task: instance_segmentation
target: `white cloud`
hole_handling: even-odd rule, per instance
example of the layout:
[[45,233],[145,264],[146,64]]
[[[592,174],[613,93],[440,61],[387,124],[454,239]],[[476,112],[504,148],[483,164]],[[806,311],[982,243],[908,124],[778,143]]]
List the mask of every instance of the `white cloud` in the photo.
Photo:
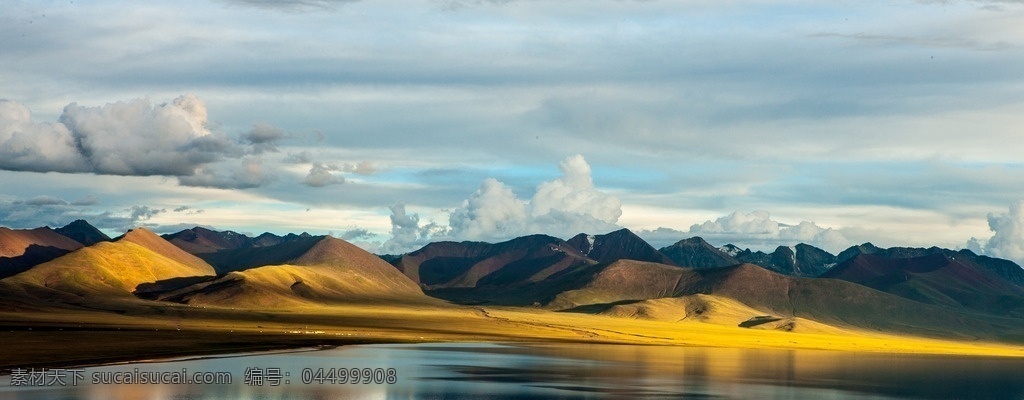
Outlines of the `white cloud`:
[[407,213],[406,209],[404,204],[397,204],[390,207],[391,213],[390,217],[391,225],[391,238],[382,244],[378,252],[381,254],[398,254],[412,251],[429,243],[429,230],[430,224],[425,228],[419,226],[420,218],[418,214],[414,213]]
[[391,206],[392,238],[383,245],[381,251],[385,253],[398,253],[411,251],[433,240],[468,240],[497,242],[525,235],[541,233],[566,238],[582,232],[602,233],[618,229],[617,221],[622,212],[619,199],[597,189],[593,184],[590,167],[582,156],[575,155],[565,159],[560,165],[562,176],[539,185],[534,196],[528,200],[520,199],[508,186],[494,178],[487,178],[481,183],[479,188],[450,213],[447,227],[432,223],[420,227],[418,214],[407,214],[403,205]]
[[982,245],[978,239],[972,238],[968,243],[968,248],[978,252],[983,248],[983,253],[991,256],[1008,259],[1018,263],[1024,265],[1024,200],[1020,200],[1010,205],[1008,214],[988,214],[988,225],[995,234]]
[[535,218],[555,213],[576,214],[589,217],[610,224],[616,223],[622,214],[622,204],[619,199],[596,189],[592,181],[590,165],[586,161],[582,155],[575,155],[567,158],[560,163],[559,168],[563,176],[552,181],[543,183],[537,187],[537,191],[530,203],[530,215]]
[[758,250],[772,250],[777,246],[804,243],[813,245],[834,253],[843,250],[854,243],[838,230],[822,227],[813,222],[803,221],[796,225],[787,225],[772,219],[768,211],[756,210],[748,213],[738,211],[719,218],[692,225],[688,231],[683,231],[666,228],[641,231],[639,235],[657,247],[661,247],[692,236],[700,236],[715,245],[734,244],[742,248],[748,247]]
[[108,104],[101,107],[83,107],[74,102],[65,107],[60,120],[70,131],[80,153],[88,162],[90,170],[78,171],[115,175],[161,175],[184,176],[193,174],[198,166],[216,161],[240,151],[236,144],[221,136],[212,134],[207,128],[207,110],[204,102],[194,95],[183,95],[168,103],[153,106],[147,99],[136,99]]
[[748,213],[743,213],[738,211],[723,217],[718,218],[714,221],[708,220],[701,224],[695,224],[690,227],[690,232],[697,234],[707,234],[711,235],[720,234],[741,234],[758,236],[762,235],[767,236],[771,236],[778,235],[779,229],[779,223],[770,219],[770,215],[767,211],[759,210]]
[[591,176],[590,166],[581,155],[573,155],[560,162],[561,177],[540,184],[534,196],[528,201],[519,199],[512,190],[496,179],[488,178],[481,185],[461,206],[452,212],[449,222],[451,237],[462,240],[486,240],[493,241],[509,239],[517,236],[539,233],[568,237],[581,232],[603,232],[619,228],[617,222],[622,213],[620,200],[595,188]]
[[49,171],[62,172],[78,172],[88,169],[88,164],[78,151],[73,136],[65,125],[54,123],[38,123],[34,121],[28,108],[14,101],[0,100],[0,168],[9,170],[45,172]]
[[460,239],[479,240],[488,240],[514,237],[522,233],[527,224],[527,203],[519,199],[512,190],[496,179],[488,178],[481,183],[480,188],[451,213],[449,221],[452,236]]

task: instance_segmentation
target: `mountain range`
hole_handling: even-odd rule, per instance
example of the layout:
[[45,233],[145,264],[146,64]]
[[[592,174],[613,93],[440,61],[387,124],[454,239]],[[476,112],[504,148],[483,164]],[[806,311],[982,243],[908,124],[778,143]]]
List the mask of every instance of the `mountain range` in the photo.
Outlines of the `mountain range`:
[[768,253],[728,245],[717,248],[696,236],[658,250],[627,229],[601,234],[580,234],[566,240],[546,235],[530,235],[499,243],[469,242],[435,242],[407,254],[381,258],[340,239],[304,234],[250,236],[198,227],[160,236],[141,227],[112,240],[83,220],[64,227],[23,230],[0,229],[0,304],[90,307],[117,301],[144,304],[179,304],[251,309],[290,309],[368,303],[499,305],[665,320],[715,320],[757,329],[799,330],[808,327],[846,327],[920,335],[1024,341],[1024,269],[1011,261],[940,248],[878,248],[867,242],[834,255],[810,245],[781,246]]

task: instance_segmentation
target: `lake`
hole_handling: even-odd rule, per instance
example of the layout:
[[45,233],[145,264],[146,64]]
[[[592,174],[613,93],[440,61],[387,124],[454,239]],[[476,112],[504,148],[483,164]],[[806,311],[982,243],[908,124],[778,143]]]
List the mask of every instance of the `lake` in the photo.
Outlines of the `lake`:
[[[615,345],[539,345],[457,343],[348,346],[334,349],[90,367],[79,370],[24,371],[0,378],[0,399],[276,399],[618,399],[622,398],[697,399],[735,398],[778,399],[993,398],[1024,399],[1024,360],[978,357],[860,353],[802,350],[740,349]],[[190,384],[186,381],[202,380],[210,384]]]

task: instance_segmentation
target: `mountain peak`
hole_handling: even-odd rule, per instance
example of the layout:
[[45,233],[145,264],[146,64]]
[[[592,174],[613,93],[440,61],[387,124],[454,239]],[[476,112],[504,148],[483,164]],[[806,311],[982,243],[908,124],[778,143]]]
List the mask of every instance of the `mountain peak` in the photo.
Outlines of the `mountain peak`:
[[133,241],[137,239],[149,239],[160,238],[154,232],[144,227],[136,227],[136,228],[128,230],[125,234],[114,240],[117,241],[124,240]]
[[[300,256],[290,262],[300,265],[311,265],[335,262],[340,260],[357,261],[356,258],[369,258],[380,259],[371,254],[344,240],[328,236],[323,236],[316,239],[308,250]],[[311,235],[302,239],[314,238]]]
[[54,229],[55,232],[72,239],[86,246],[89,246],[96,243],[104,241],[109,241],[110,237],[105,234],[83,219],[78,219],[61,228]]
[[685,244],[702,245],[706,244],[710,245],[702,237],[698,236],[693,237],[681,240],[676,244]]
[[201,259],[181,249],[148,229],[142,227],[138,227],[127,232],[119,238],[114,239],[114,242],[123,242],[132,243],[148,249],[156,253],[185,265],[204,270],[209,270],[212,275],[213,270],[211,266]]
[[194,254],[211,253],[227,249],[245,248],[253,245],[255,240],[243,234],[232,231],[218,231],[199,226],[184,230],[171,234],[162,236],[167,240],[188,252]]
[[49,228],[39,228],[28,230],[14,230],[4,227],[0,227],[0,278],[16,274],[36,265],[56,258],[82,247],[81,243],[67,236],[60,234]]
[[603,263],[608,263],[623,259],[654,262],[672,265],[677,265],[674,261],[660,252],[630,230],[624,228],[601,235],[589,235],[582,232],[566,242],[577,249],[588,258]]
[[741,263],[731,255],[724,252],[707,243],[703,238],[697,236],[684,239],[659,250],[678,265],[693,268],[700,268],[723,267]]
[[627,228],[623,228],[618,230],[610,232],[599,236],[603,236],[609,238],[625,238],[639,240],[643,241],[639,236]]

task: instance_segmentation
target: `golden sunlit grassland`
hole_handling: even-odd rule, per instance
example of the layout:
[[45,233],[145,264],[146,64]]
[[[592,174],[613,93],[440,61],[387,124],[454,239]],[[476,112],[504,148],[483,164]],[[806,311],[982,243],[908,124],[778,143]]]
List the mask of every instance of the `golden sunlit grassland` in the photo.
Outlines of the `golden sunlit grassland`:
[[[371,343],[470,341],[503,342],[555,342],[763,348],[823,349],[851,351],[980,355],[1024,357],[1024,346],[993,343],[929,339],[834,327],[800,319],[790,320],[797,329],[779,331],[777,322],[755,329],[736,326],[751,314],[727,299],[698,299],[714,305],[702,318],[667,319],[620,312],[609,315],[552,311],[530,308],[376,304],[301,307],[286,311],[259,311],[132,301],[113,311],[90,311],[59,309],[0,313],[0,342],[3,346],[0,368],[79,365],[191,355],[218,354],[312,346]],[[650,313],[668,313],[663,309],[687,300],[665,299],[652,301]]]

